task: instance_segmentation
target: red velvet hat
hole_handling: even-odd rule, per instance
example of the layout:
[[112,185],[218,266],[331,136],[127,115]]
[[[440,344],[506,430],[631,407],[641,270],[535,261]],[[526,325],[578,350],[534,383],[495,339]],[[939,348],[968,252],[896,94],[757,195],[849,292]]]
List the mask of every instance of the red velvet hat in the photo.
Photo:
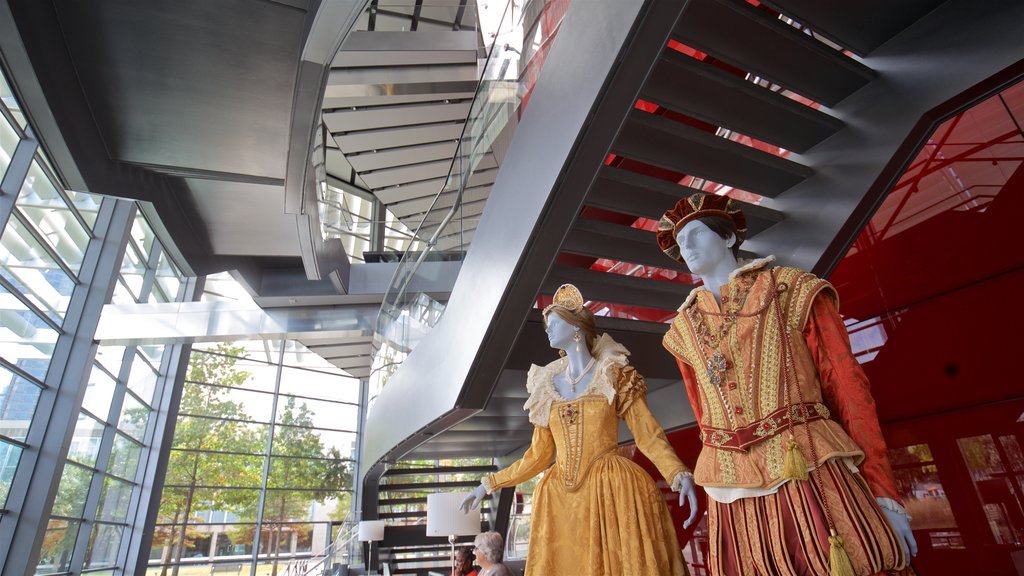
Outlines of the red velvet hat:
[[737,245],[744,240],[747,230],[747,225],[744,215],[735,202],[728,197],[698,192],[690,196],[679,200],[673,208],[665,213],[659,221],[657,235],[657,240],[660,248],[672,259],[683,262],[676,237],[680,229],[687,223],[693,220],[709,217],[716,217],[729,220],[736,226],[736,233]]

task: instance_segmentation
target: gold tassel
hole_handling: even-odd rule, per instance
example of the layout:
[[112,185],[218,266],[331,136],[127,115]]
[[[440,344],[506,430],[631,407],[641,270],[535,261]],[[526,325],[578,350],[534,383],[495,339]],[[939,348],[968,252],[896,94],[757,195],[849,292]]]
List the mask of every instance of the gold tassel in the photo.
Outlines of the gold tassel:
[[807,465],[799,444],[792,438],[789,439],[783,466],[783,477],[788,479],[803,480],[808,480]]
[[829,539],[830,547],[829,560],[830,576],[856,576],[848,555],[845,551],[843,543],[841,538],[834,529],[831,529]]

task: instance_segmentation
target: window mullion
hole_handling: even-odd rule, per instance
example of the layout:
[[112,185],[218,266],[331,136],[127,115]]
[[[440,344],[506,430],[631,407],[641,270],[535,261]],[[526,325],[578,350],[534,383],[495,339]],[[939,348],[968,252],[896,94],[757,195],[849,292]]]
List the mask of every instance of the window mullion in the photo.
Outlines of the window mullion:
[[5,230],[16,202],[17,197],[26,178],[33,158],[38,147],[38,142],[33,139],[25,137],[21,140],[17,146],[5,173],[0,181],[0,230]]

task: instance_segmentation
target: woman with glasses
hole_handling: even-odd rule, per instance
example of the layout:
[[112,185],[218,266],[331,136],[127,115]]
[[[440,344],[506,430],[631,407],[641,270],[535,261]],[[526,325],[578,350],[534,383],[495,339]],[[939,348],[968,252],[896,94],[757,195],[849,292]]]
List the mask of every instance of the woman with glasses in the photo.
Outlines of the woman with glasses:
[[474,549],[475,563],[481,567],[479,576],[515,576],[515,573],[501,562],[503,558],[503,538],[499,533],[492,531],[478,534],[474,541]]

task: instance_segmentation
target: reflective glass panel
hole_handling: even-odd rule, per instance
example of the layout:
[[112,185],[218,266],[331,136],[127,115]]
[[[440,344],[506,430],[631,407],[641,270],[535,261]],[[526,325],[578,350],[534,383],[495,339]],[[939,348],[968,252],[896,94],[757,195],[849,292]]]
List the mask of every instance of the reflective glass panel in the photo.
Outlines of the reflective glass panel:
[[196,449],[223,452],[235,452],[254,455],[264,455],[269,431],[269,425],[218,419],[209,417],[192,417],[183,415],[178,418],[173,445],[176,449]]
[[353,431],[357,428],[358,412],[358,407],[350,404],[345,404],[302,398],[287,397],[282,395],[278,403],[278,411],[276,421],[282,424],[297,426]]
[[67,308],[75,282],[68,276],[51,255],[36,239],[21,220],[13,214],[0,240],[0,274],[38,307],[46,312],[59,324]]
[[155,236],[150,226],[146,221],[144,216],[139,212],[133,223],[131,234],[132,242],[144,257],[148,257],[151,252]]
[[69,462],[64,466],[58,492],[52,510],[52,516],[75,517],[82,517],[93,473],[87,469]]
[[85,569],[93,569],[114,566],[117,562],[117,556],[124,527],[98,523],[93,526],[88,547],[86,552]]
[[276,488],[308,489],[337,491],[351,489],[351,461],[285,457],[276,456],[271,459],[271,464],[268,487]]
[[103,197],[98,195],[70,190],[65,190],[66,194],[70,198],[72,203],[89,227],[94,227],[97,216]]
[[223,388],[186,382],[180,412],[184,415],[203,415],[221,418],[228,418],[260,422],[270,422],[273,399],[273,394],[239,389]]
[[3,316],[3,321],[0,325],[0,356],[40,380],[44,381],[58,333],[2,286],[0,286],[0,312]]
[[[359,380],[340,374],[340,370],[332,366],[333,372],[326,372],[320,369],[312,370],[307,370],[285,367],[282,373],[280,390],[282,394],[286,394],[328,400],[335,400],[354,404],[359,402]],[[366,350],[369,355],[369,343]]]
[[[2,74],[0,74],[0,101],[15,118],[21,128],[26,128],[26,121],[21,109],[20,105],[12,90],[10,85]],[[1,176],[3,171],[0,171]]]
[[133,248],[131,244],[126,248],[124,257],[122,261],[119,287],[123,291],[127,291],[131,296],[130,300],[122,294],[118,294],[118,290],[116,287],[113,303],[123,303],[140,302],[142,287],[146,270],[145,262]]
[[20,136],[17,131],[13,128],[6,118],[0,115],[0,180],[4,176],[16,149],[20,141]]
[[141,353],[137,352],[132,365],[128,383],[128,388],[134,392],[140,399],[148,404],[152,403],[153,396],[156,386],[157,374],[154,370],[144,358]]
[[60,519],[51,519],[48,523],[46,531],[40,551],[40,558],[35,571],[36,574],[50,574],[67,572],[79,530],[80,522]]
[[[356,439],[355,433],[290,427],[280,425],[275,428],[275,440],[272,447],[273,454],[308,457],[318,452],[321,456],[331,458],[351,458]],[[302,440],[315,437],[315,441],[310,441],[312,446],[304,445]]]
[[139,401],[130,393],[126,393],[124,399],[121,416],[118,422],[118,429],[137,440],[142,441],[144,436],[151,410]]
[[0,366],[0,433],[10,438],[24,441],[27,435],[29,426],[36,408],[40,392],[39,386]]
[[104,428],[104,424],[84,413],[80,412],[68,454],[68,458],[87,466],[94,466],[100,447]]
[[80,269],[91,234],[84,228],[39,162],[34,160],[16,202],[19,209],[43,236],[68,267],[77,274]]
[[96,520],[104,521],[123,522],[127,515],[133,488],[132,484],[110,477],[105,477],[103,483],[98,504]]
[[108,463],[107,472],[122,478],[129,480],[134,480],[137,470],[142,447],[138,443],[119,433],[115,433],[110,459]]
[[106,372],[99,368],[94,366],[90,373],[90,377],[82,404],[83,408],[104,421],[108,420],[111,402],[115,391],[116,381],[109,376]]
[[124,358],[125,346],[100,345],[97,349],[96,360],[105,367],[110,374],[117,376],[120,374],[120,368]]
[[156,285],[160,290],[154,290],[154,294],[158,293],[162,294],[162,301],[176,301],[181,287],[181,276],[174,265],[170,261],[167,255],[166,251],[162,251],[159,258],[156,271]]
[[208,486],[219,486],[237,488],[260,488],[265,456],[233,454],[235,453],[186,451],[174,450],[171,453],[165,483],[169,486],[186,486],[197,483]]
[[6,506],[6,501],[20,457],[23,448],[19,446],[0,441],[0,507]]

